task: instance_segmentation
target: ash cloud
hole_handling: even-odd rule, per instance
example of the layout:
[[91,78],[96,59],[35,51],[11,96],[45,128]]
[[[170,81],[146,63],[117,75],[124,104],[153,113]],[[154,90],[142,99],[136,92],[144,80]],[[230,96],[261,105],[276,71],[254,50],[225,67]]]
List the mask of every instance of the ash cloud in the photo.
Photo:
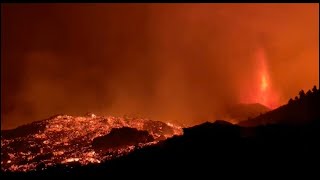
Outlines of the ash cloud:
[[[223,117],[222,111],[224,107],[238,102],[242,86],[254,76],[255,61],[253,56],[259,45],[264,47],[268,56],[268,64],[273,85],[280,94],[282,103],[286,102],[290,97],[295,96],[300,89],[308,89],[319,82],[318,76],[319,20],[318,4],[167,4],[18,4],[1,4],[1,104],[1,124],[3,129],[46,118],[54,114],[61,113],[76,115],[82,115],[89,111],[99,114],[114,115],[134,114],[149,117],[153,119],[191,125]],[[261,33],[265,40],[261,43]]]

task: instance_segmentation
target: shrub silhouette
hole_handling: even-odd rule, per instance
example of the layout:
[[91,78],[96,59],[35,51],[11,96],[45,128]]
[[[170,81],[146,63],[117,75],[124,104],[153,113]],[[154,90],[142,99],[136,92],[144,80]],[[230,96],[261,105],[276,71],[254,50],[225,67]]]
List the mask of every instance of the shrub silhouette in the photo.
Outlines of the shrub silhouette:
[[288,104],[289,104],[293,103],[293,99],[291,97],[289,101],[288,100]]
[[300,99],[303,99],[305,97],[305,93],[304,90],[301,90],[299,93]]
[[307,96],[311,96],[312,94],[311,90],[308,90],[306,94]]
[[315,93],[317,92],[317,88],[315,84],[312,89],[312,92]]

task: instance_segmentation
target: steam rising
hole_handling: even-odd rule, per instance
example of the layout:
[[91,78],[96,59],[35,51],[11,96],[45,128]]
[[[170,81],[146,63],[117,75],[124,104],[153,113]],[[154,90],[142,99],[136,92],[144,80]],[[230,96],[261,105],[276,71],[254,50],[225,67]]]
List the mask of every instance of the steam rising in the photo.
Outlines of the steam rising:
[[281,103],[285,103],[301,89],[307,89],[318,83],[319,49],[319,15],[318,4],[166,4],[22,4],[3,4],[1,8],[1,86],[1,121],[2,129],[10,128],[29,122],[46,118],[54,114],[61,113],[73,115],[82,115],[89,111],[101,115],[111,115],[120,116],[127,114],[144,116],[152,119],[191,125],[223,117],[222,111],[225,106],[239,102],[242,95],[238,91],[256,76],[254,55],[256,49],[262,45],[268,57],[269,73],[273,88],[279,93]]

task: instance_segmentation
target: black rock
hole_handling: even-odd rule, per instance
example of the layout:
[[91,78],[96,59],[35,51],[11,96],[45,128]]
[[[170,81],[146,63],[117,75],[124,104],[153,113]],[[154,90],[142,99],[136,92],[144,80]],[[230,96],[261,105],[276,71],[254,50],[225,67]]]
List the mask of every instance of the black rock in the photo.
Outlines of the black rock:
[[128,146],[132,145],[136,145],[140,143],[145,143],[153,141],[155,139],[147,132],[149,131],[140,131],[134,128],[124,127],[122,128],[116,128],[112,129],[110,133],[106,135],[95,138],[92,143],[94,149],[99,150],[103,150],[113,148],[119,148]]

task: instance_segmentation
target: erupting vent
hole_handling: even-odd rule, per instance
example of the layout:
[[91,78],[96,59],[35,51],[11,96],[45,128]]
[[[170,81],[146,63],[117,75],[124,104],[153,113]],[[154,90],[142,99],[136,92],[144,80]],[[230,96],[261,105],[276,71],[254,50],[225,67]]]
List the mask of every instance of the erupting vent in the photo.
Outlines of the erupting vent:
[[[65,115],[61,115],[45,120],[29,124],[24,127],[26,129],[37,129],[37,132],[31,132],[23,136],[14,134],[13,129],[1,134],[1,168],[5,171],[27,171],[39,169],[43,169],[52,165],[61,164],[71,165],[73,163],[84,165],[91,163],[99,163],[125,154],[133,150],[138,147],[154,144],[161,140],[168,138],[174,135],[182,135],[182,128],[168,123],[138,118],[131,118],[113,117],[97,116],[93,114],[88,114],[87,116],[81,117],[76,117]],[[115,133],[121,133],[120,128],[127,129],[125,132],[136,133],[140,132],[141,134],[128,137],[128,134],[116,135],[124,139],[122,146],[108,147],[105,149],[97,149],[93,143],[95,139],[101,139],[108,135],[115,128],[119,129]],[[146,133],[148,141],[138,139],[129,144],[125,138],[140,137]],[[115,136],[114,132],[111,138]],[[116,142],[117,145],[122,142]],[[133,130],[127,130],[133,128]],[[6,133],[11,135],[6,135]],[[108,138],[103,140],[108,140]]]
[[241,97],[241,102],[247,104],[254,104],[258,103],[263,105],[269,108],[270,109],[274,109],[279,106],[279,97],[277,92],[273,86],[272,80],[270,74],[270,68],[267,63],[267,58],[265,50],[262,47],[256,50],[255,56],[256,68],[256,73],[254,70],[254,78],[249,83],[247,86],[249,88],[245,88],[242,90]]

